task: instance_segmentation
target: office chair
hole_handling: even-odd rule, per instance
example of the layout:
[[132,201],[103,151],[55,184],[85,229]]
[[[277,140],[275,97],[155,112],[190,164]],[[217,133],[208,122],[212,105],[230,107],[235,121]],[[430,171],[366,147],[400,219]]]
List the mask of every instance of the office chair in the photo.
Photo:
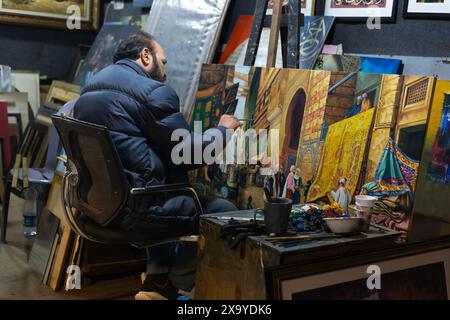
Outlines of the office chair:
[[53,115],[52,120],[58,132],[67,156],[67,169],[63,181],[63,189],[64,213],[68,223],[75,233],[81,237],[94,242],[110,244],[127,244],[140,248],[183,240],[184,241],[195,241],[197,237],[191,237],[198,231],[174,226],[167,226],[155,225],[154,229],[141,232],[129,231],[118,229],[112,222],[122,211],[129,197],[138,197],[182,191],[193,198],[196,206],[196,220],[202,213],[202,208],[198,196],[193,187],[188,184],[172,184],[153,186],[142,188],[131,188],[127,182],[122,164],[109,132],[106,127],[85,122],[62,115]]

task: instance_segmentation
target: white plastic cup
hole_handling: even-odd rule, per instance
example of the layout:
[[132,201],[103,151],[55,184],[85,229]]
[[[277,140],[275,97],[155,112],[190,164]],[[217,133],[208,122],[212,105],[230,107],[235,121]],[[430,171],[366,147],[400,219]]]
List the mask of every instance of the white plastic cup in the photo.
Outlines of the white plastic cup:
[[356,203],[366,207],[373,207],[378,199],[379,198],[367,195],[358,195],[356,196],[355,197]]
[[370,225],[371,217],[373,211],[373,207],[363,206],[362,206],[358,203],[356,203],[356,210],[357,216],[363,219],[364,220],[364,224],[363,229],[367,231],[368,230]]

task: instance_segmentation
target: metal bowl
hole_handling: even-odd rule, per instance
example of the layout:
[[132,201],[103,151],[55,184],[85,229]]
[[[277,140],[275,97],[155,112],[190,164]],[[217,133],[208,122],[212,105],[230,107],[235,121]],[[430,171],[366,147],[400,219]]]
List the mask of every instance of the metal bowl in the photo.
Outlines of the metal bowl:
[[361,218],[357,217],[341,217],[337,218],[325,218],[323,219],[326,223],[329,228],[332,232],[337,234],[346,233],[352,233],[359,232],[360,230],[360,224]]

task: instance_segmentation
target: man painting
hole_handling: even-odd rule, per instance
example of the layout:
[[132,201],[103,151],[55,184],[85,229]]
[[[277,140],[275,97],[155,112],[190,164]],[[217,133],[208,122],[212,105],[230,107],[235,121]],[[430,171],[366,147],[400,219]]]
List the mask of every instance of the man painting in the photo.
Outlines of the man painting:
[[[114,57],[114,63],[99,72],[83,87],[81,94],[74,107],[74,117],[87,122],[103,125],[108,128],[123,165],[130,188],[173,183],[188,182],[188,170],[198,169],[205,164],[183,164],[176,165],[172,160],[171,153],[178,141],[172,141],[171,137],[174,129],[185,129],[189,133],[189,126],[180,111],[178,96],[173,89],[164,84],[166,78],[165,67],[167,61],[164,50],[152,36],[143,32],[131,36],[120,44]],[[147,275],[141,294],[136,298],[153,299],[177,299],[179,289],[189,291],[194,285],[197,243],[178,242],[151,248],[148,253]],[[198,220],[194,218],[196,211],[193,199],[180,193],[158,202],[153,199],[129,199],[122,213],[112,224],[127,231],[150,232],[158,225],[183,227],[188,232],[196,233],[198,229]],[[235,129],[241,124],[234,116],[223,115],[217,128],[223,139],[213,138],[209,130],[204,133],[202,139],[194,139],[194,132],[186,141],[192,154],[199,147],[203,150],[213,144],[223,148],[227,129]],[[201,199],[204,213],[236,210],[235,206],[224,200]],[[193,146],[198,142],[201,146]]]

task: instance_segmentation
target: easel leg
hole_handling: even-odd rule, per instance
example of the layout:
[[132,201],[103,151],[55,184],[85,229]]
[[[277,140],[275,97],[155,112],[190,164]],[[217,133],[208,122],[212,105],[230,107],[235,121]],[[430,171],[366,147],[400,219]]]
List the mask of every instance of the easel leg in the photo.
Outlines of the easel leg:
[[287,60],[287,68],[299,68],[299,58],[300,36],[300,27],[302,26],[301,17],[301,11],[300,0],[289,0],[288,17],[288,37]]
[[279,39],[280,30],[282,13],[282,0],[274,0],[274,7],[273,11],[271,29],[270,33],[269,46],[267,60],[267,68],[275,67],[276,58]]
[[244,65],[249,66],[254,66],[261,36],[263,26],[268,4],[268,0],[257,0],[252,30],[249,38]]

